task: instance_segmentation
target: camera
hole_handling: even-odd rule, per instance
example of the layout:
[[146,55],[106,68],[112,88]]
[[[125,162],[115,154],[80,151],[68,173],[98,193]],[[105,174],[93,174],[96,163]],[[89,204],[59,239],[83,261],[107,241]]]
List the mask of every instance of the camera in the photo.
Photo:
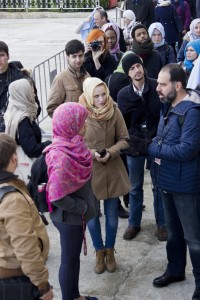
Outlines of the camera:
[[106,149],[101,150],[103,151],[98,151],[98,153],[99,153],[101,158],[105,157],[107,152]]
[[93,51],[97,51],[101,49],[101,45],[99,41],[95,41],[91,42],[91,47]]

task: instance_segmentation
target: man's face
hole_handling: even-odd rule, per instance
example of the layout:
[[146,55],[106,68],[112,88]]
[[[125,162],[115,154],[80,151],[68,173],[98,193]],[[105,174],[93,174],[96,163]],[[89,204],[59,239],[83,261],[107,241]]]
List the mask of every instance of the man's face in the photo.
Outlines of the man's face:
[[5,52],[1,51],[0,52],[0,74],[5,72],[6,71],[8,67],[8,63],[9,57]]
[[176,82],[171,82],[170,80],[170,76],[168,72],[169,71],[161,71],[158,76],[157,84],[158,82],[158,84],[156,89],[160,98],[160,101],[165,103],[166,102],[173,103],[177,96],[176,86]]
[[138,28],[140,29],[136,29],[135,32],[135,40],[140,43],[142,44],[143,43],[148,39],[148,35],[147,31],[143,28]]
[[104,17],[102,18],[99,12],[98,12],[94,14],[94,22],[97,27],[100,28],[105,24],[106,24],[106,21]]
[[137,64],[132,65],[130,69],[129,70],[128,76],[130,77],[133,83],[135,82],[133,81],[139,81],[143,80],[144,76],[144,71],[143,66],[139,63],[135,63]]
[[80,71],[81,66],[83,65],[84,59],[84,54],[82,50],[78,51],[80,52],[73,54],[69,54],[71,55],[67,56],[67,60],[71,67],[77,71]]

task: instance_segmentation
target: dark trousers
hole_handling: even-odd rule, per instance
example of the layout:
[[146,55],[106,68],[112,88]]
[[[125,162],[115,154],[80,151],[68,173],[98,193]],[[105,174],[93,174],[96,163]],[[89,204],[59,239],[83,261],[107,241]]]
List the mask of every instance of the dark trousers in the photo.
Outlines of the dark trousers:
[[61,289],[62,295],[62,300],[72,300],[80,296],[79,291],[79,283],[80,261],[80,256],[83,240],[83,229],[81,225],[80,226],[64,224],[64,223],[53,222],[55,226],[58,230],[60,234],[61,252],[61,263],[59,271],[59,281]]
[[168,233],[168,238],[166,248],[168,261],[167,272],[171,275],[177,276],[185,274],[186,258],[186,246],[188,246],[192,264],[193,268],[193,272],[195,279],[196,286],[200,287],[200,194],[174,193],[167,193],[162,191],[163,202],[165,214],[166,225]]
[[0,299],[3,300],[35,300],[39,299],[37,296],[37,291],[38,293],[37,287],[34,286],[31,282],[29,278],[25,276],[20,276],[16,277],[13,277],[4,279],[0,279]]

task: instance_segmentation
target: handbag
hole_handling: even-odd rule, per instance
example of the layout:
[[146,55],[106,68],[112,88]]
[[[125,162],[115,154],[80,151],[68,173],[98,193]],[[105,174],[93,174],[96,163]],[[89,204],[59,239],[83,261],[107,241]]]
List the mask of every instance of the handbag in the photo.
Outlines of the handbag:
[[35,158],[31,158],[26,155],[21,146],[17,146],[17,151],[18,161],[18,165],[15,172],[15,175],[18,175],[20,179],[24,181],[27,184],[29,180],[31,173],[31,169],[33,162],[37,159]]

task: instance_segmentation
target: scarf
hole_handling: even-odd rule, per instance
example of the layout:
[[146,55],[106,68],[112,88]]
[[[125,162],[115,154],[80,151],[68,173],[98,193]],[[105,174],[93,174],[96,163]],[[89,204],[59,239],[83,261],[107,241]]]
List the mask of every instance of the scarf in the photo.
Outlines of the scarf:
[[9,98],[8,105],[5,115],[4,113],[5,127],[6,127],[5,132],[8,134],[15,140],[16,136],[16,131],[17,133],[19,123],[25,118],[28,117],[32,123],[36,118],[38,106],[35,101],[35,97],[33,88],[30,83],[27,79],[20,79],[11,83],[8,90],[9,92]]
[[111,55],[112,53],[115,58],[117,62],[118,60],[116,54],[116,53],[120,52],[120,48],[119,44],[120,34],[119,28],[116,24],[109,22],[111,23],[107,23],[103,25],[101,29],[106,33],[107,29],[108,31],[109,29],[114,31],[116,35],[116,42],[115,46],[111,49],[110,50],[109,48]]
[[[106,85],[103,81],[98,78],[93,77],[90,77],[85,80],[83,84],[83,93],[79,98],[79,103],[83,105],[90,113],[90,117],[95,119],[97,120],[101,120],[105,121],[111,119],[114,113],[113,101],[109,94],[109,91]],[[93,92],[96,86],[98,86],[99,85],[104,85],[106,92],[107,101],[103,107],[95,107],[93,101]]]
[[44,153],[46,153],[45,159],[47,164],[48,172],[47,194],[47,198],[50,202],[58,200],[74,192],[79,189],[91,178],[92,164],[92,155],[85,143],[82,136],[79,135],[79,131],[83,126],[88,114],[87,110],[81,105],[77,103],[68,102],[62,104],[54,111],[52,123],[53,129],[53,139],[52,144],[45,148]]
[[200,18],[197,18],[193,20],[190,25],[190,31],[187,33],[190,39],[190,41],[197,40],[195,39],[200,39],[200,36],[196,35],[194,32],[195,28],[198,23],[200,23]]
[[164,45],[165,43],[165,39],[164,39],[159,43],[154,43],[154,47],[155,49],[159,47]]
[[119,63],[117,69],[112,73],[117,73],[115,72],[125,74],[124,70],[122,66],[122,61],[125,56],[131,53],[133,53],[133,51],[126,51],[123,55]]
[[158,22],[154,22],[156,23],[152,23],[149,27],[148,32],[151,39],[153,34],[154,34],[154,30],[156,29],[161,33],[162,39],[160,43],[154,43],[154,48],[157,48],[163,45],[164,45],[165,41],[164,36],[165,38],[165,33],[164,28],[162,24]]
[[140,23],[138,22],[137,22],[134,20],[133,20],[127,25],[126,23],[124,26],[123,32],[125,39],[132,39],[132,36],[131,35],[133,27],[137,25],[138,24]]
[[153,52],[154,46],[153,42],[152,42],[151,38],[148,38],[145,42],[141,44],[142,43],[137,42],[134,38],[132,44],[132,48],[133,52],[137,55],[150,54]]
[[199,56],[200,52],[200,38],[199,40],[195,40],[188,43],[185,48],[184,53],[185,58],[184,61],[184,68],[185,66],[186,70],[191,71],[193,69],[194,65],[193,63],[196,58],[193,60],[188,60],[186,56],[186,52],[188,47],[192,47],[195,51],[197,53],[197,57]]

